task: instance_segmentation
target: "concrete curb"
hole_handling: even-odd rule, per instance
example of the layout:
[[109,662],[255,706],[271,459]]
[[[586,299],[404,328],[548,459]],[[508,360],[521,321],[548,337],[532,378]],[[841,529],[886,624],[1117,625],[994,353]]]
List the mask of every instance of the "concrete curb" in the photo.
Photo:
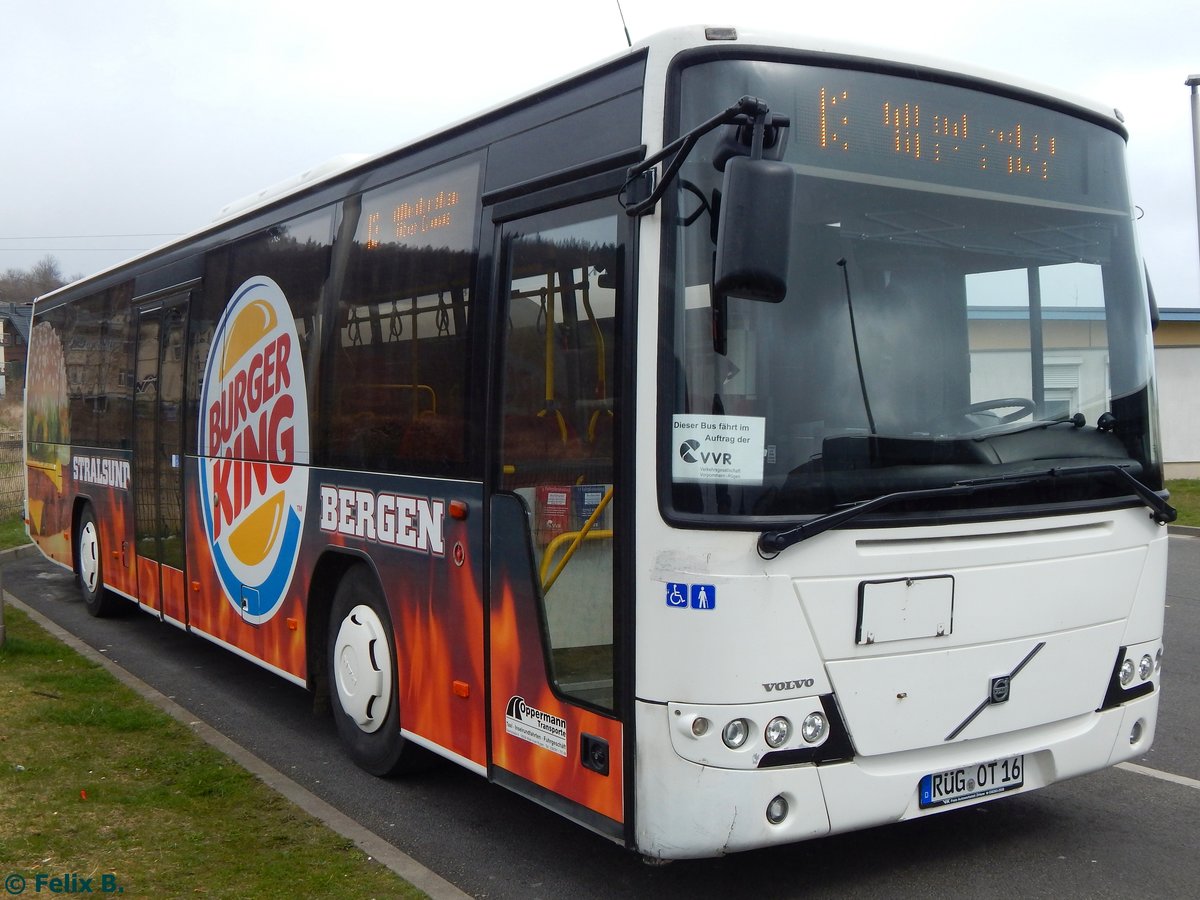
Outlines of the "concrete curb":
[[1168,525],[1170,535],[1196,537],[1200,537],[1200,527],[1176,525]]
[[[354,844],[369,856],[436,900],[463,900],[470,896],[404,853],[380,836],[362,826],[205,722],[198,720],[195,715],[6,591],[0,601],[20,610],[57,639],[86,658],[102,666],[124,684],[187,727],[207,743],[256,776],[268,786]],[[22,547],[0,552],[0,567],[13,560],[37,552],[36,548]]]

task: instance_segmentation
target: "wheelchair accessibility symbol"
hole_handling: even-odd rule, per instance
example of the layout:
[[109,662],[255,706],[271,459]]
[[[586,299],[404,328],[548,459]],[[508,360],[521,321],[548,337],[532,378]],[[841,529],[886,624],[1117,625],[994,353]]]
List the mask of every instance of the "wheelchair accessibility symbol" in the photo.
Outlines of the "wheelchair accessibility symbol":
[[688,604],[689,585],[677,583],[667,583],[666,588],[667,588],[666,601],[668,607],[677,608],[686,608]]
[[677,609],[714,610],[716,605],[716,591],[714,585],[704,584],[666,583],[666,606]]

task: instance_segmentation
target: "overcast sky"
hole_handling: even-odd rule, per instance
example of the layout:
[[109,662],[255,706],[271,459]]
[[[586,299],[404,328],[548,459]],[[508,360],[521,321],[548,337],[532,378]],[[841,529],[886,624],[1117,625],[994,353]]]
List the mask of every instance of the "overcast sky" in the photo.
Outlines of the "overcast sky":
[[[548,0],[393,2],[286,0],[0,0],[0,270],[29,267],[51,253],[67,275],[86,275],[208,223],[222,206],[341,153],[383,151],[625,49],[617,0]],[[692,23],[745,25],[901,48],[1008,73],[1113,105],[1126,116],[1133,200],[1141,209],[1140,238],[1161,307],[1200,306],[1200,274],[1187,75],[1200,72],[1200,12],[1194,0],[1003,0],[918,4],[881,0],[789,0],[621,0],[634,42],[666,27]]]

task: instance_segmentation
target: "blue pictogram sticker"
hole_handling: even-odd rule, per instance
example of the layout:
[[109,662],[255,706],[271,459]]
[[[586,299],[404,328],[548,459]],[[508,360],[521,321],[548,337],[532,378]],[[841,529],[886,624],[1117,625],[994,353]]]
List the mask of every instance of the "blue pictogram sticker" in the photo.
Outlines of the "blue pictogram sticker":
[[666,583],[666,605],[671,608],[686,609],[688,606],[688,601],[690,585],[682,583]]
[[701,610],[711,610],[716,608],[716,594],[715,585],[697,584],[691,585],[690,600],[690,605],[692,609]]

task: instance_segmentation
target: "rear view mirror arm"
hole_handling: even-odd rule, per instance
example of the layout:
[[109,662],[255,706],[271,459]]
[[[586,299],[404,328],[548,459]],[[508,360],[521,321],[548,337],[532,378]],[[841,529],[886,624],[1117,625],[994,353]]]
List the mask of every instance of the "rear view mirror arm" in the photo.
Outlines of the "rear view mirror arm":
[[[640,216],[652,212],[696,144],[702,137],[717,127],[735,122],[740,118],[746,117],[755,122],[765,122],[769,110],[764,100],[745,95],[727,109],[692,129],[627,171],[627,179],[620,195],[620,200],[628,216]],[[662,175],[644,199],[630,201],[627,196],[632,185],[669,156],[670,160],[665,166]]]

